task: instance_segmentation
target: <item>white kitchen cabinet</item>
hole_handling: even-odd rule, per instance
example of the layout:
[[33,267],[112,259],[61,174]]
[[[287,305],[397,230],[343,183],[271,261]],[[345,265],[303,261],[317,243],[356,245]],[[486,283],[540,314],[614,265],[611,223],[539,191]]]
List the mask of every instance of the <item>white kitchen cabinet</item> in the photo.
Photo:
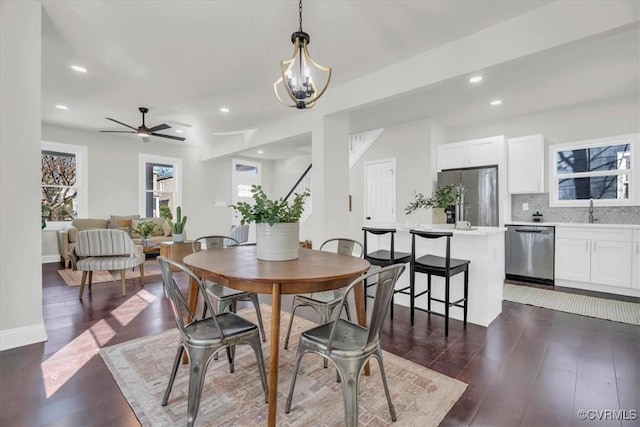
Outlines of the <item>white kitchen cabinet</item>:
[[599,285],[604,285],[625,288],[630,288],[632,281],[632,230],[604,228],[572,228],[556,227],[556,240],[555,275],[556,279]]
[[640,289],[640,230],[633,230],[632,263],[633,267],[632,276],[632,288],[636,289]]
[[495,165],[504,166],[504,154],[505,136],[496,136],[452,143],[438,145],[437,150],[437,159],[438,171],[449,169]]
[[508,174],[508,185],[509,193],[514,194],[546,193],[546,177],[545,168],[547,156],[545,152],[545,140],[542,134],[513,138],[509,138],[507,142]]

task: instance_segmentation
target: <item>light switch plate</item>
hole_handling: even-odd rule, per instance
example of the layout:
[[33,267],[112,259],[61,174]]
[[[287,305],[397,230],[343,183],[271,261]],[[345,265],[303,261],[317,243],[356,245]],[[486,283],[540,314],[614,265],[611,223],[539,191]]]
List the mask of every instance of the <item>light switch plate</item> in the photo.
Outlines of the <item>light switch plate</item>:
[[528,211],[529,209],[529,204],[526,202],[525,201],[522,205],[522,210],[524,211]]

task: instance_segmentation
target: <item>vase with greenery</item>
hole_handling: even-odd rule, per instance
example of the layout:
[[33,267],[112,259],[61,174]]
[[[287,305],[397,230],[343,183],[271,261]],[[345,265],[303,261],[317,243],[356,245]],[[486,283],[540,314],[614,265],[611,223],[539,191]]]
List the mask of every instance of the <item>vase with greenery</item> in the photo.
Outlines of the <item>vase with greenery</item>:
[[149,221],[142,221],[137,224],[137,226],[131,230],[140,235],[142,239],[143,246],[149,246],[149,237],[152,233],[156,226],[156,223]]
[[455,213],[455,206],[460,203],[461,198],[464,192],[464,188],[458,184],[451,184],[437,188],[429,198],[421,193],[416,194],[413,201],[405,208],[405,213],[410,214],[419,209],[428,208],[434,209],[434,214],[433,223],[442,223],[446,222],[446,218],[445,209],[452,209]]
[[165,218],[168,224],[172,228],[173,242],[184,242],[184,234],[187,218],[187,216],[182,216],[181,208],[179,205],[176,209],[176,220],[174,221],[170,218]]
[[306,200],[310,195],[310,190],[306,190],[302,193],[295,193],[292,203],[282,199],[269,199],[260,185],[252,185],[251,192],[254,203],[241,202],[230,206],[241,215],[241,224],[256,223],[256,233],[257,257],[262,260],[273,261],[283,261],[297,258],[299,251],[299,221],[304,210]]

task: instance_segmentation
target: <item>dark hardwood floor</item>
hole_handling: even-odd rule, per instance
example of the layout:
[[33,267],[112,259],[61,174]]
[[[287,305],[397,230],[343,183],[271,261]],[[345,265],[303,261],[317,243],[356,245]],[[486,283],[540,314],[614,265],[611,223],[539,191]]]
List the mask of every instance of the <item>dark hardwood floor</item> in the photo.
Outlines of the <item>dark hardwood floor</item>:
[[[461,322],[451,321],[449,338],[443,336],[443,319],[418,312],[415,327],[410,327],[408,309],[396,306],[394,322],[387,320],[383,340],[385,350],[467,383],[469,387],[444,420],[443,425],[505,426],[640,425],[640,421],[620,418],[633,418],[633,410],[640,411],[640,327],[584,317],[504,301],[502,314],[487,328],[470,325],[464,331]],[[144,288],[135,280],[129,280],[127,297],[121,298],[119,283],[97,285],[81,302],[77,299],[78,288],[68,288],[56,271],[60,266],[56,264],[43,265],[43,311],[48,337],[47,342],[0,352],[0,426],[120,426],[139,425],[136,418],[99,355],[97,349],[175,327],[168,305],[164,299],[159,275],[147,277]],[[626,414],[609,413],[609,420],[580,420],[576,415],[579,410],[627,410]],[[284,299],[282,307],[290,308],[290,299]]]

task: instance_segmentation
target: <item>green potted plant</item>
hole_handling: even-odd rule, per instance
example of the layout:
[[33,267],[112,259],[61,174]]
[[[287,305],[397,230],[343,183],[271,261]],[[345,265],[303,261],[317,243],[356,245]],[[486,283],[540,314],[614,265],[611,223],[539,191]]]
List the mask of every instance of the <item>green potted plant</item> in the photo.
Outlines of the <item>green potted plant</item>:
[[307,189],[302,193],[295,193],[292,203],[282,199],[268,199],[261,186],[253,185],[250,189],[255,203],[251,204],[242,202],[230,206],[241,215],[241,224],[256,223],[256,234],[257,256],[260,260],[275,261],[291,260],[298,258],[299,244],[299,221],[304,209],[304,205],[311,192]]
[[142,237],[142,246],[149,246],[149,237],[157,225],[157,224],[151,221],[142,221],[137,224],[137,226],[131,230],[138,234]]
[[462,186],[458,184],[451,184],[437,188],[429,198],[420,193],[416,193],[414,200],[405,208],[405,214],[410,214],[419,209],[426,208],[433,208],[433,223],[446,223],[446,218],[445,209],[454,209],[455,213],[455,206],[459,203],[464,190]]
[[169,218],[165,218],[168,224],[172,228],[173,242],[184,242],[184,235],[185,227],[187,219],[187,216],[182,216],[181,209],[180,205],[176,209],[176,220],[174,221]]

